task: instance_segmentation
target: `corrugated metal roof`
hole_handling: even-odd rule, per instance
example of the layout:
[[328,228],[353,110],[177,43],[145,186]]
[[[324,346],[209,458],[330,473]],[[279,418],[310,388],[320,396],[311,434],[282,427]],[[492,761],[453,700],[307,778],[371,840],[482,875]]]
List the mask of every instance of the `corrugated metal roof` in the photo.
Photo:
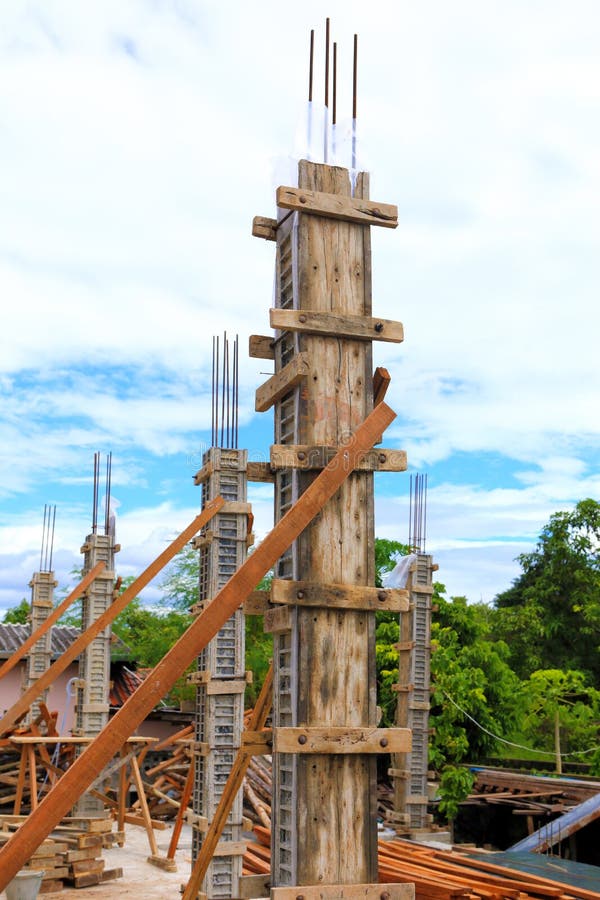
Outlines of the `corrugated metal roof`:
[[[8,624],[0,623],[0,659],[7,659],[19,648],[30,635],[30,626],[23,624]],[[52,639],[51,648],[52,658],[57,658],[64,653],[81,633],[77,627],[56,625],[51,628]],[[123,651],[129,649],[119,638],[113,637],[113,647],[119,650],[121,656]]]

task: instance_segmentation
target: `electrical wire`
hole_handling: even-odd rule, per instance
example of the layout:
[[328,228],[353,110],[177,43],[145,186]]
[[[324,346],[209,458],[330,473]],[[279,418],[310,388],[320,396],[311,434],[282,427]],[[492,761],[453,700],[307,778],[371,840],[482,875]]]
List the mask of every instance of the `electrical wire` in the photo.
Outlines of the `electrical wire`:
[[[556,758],[557,754],[552,751],[537,750],[505,739],[491,732],[475,719],[458,704],[446,691],[442,690],[444,695],[459,711],[482,731],[489,736],[502,743],[519,749],[538,754]],[[568,758],[595,752],[600,749],[600,746],[595,746],[586,750],[558,754],[562,758]]]

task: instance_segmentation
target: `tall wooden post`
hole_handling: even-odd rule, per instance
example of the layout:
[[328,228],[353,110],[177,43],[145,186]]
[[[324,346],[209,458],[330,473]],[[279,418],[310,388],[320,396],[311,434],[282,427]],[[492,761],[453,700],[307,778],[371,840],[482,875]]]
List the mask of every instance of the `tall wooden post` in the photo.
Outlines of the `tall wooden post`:
[[[275,886],[361,884],[377,882],[376,805],[376,757],[367,751],[350,753],[330,745],[324,752],[278,752],[277,734],[302,725],[307,731],[297,739],[309,747],[315,734],[332,726],[371,729],[377,726],[374,634],[375,616],[359,588],[374,585],[373,469],[377,467],[377,457],[347,479],[332,501],[294,543],[277,564],[277,577],[295,582],[286,606],[266,617],[265,628],[274,633],[274,770],[272,882]],[[371,261],[369,224],[395,224],[395,207],[368,203],[368,176],[359,174],[354,199],[347,169],[300,161],[298,189],[278,188],[278,205],[295,211],[280,213],[279,221],[255,220],[255,235],[277,240],[275,309],[271,311],[274,339],[275,376],[257,392],[257,410],[275,406],[275,445],[271,454],[271,468],[275,470],[275,513],[278,520],[304,491],[333,449],[341,447],[373,407],[371,340],[402,340],[400,324],[371,320]],[[327,599],[332,584],[343,602],[332,608]],[[264,340],[257,339],[255,356],[266,355]],[[323,600],[306,605],[308,594],[320,594]],[[396,468],[406,468],[404,456]]]

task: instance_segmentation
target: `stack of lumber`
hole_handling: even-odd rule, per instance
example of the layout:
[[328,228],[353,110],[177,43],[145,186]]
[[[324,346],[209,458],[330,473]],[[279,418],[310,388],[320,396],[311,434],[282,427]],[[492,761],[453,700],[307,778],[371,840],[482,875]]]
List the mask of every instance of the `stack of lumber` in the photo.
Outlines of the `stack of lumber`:
[[[415,885],[415,900],[501,900],[592,900],[600,900],[600,893],[513,869],[498,866],[484,858],[474,858],[454,850],[443,851],[400,839],[392,841],[379,841],[379,882],[384,883],[411,883]],[[270,870],[270,831],[260,826],[254,826],[256,841],[249,843],[243,861],[243,874],[268,874]]]
[[[106,869],[102,850],[116,843],[122,843],[124,839],[123,833],[112,831],[113,823],[111,819],[68,818],[64,820],[38,848],[24,867],[44,871],[40,894],[60,891],[66,886],[81,888],[99,884],[122,877],[124,871],[120,868]],[[26,817],[16,816],[5,816],[1,818],[0,844],[5,842]]]
[[473,794],[468,797],[467,804],[488,803],[506,805],[532,813],[561,813],[600,793],[600,781],[529,775],[514,772],[489,769],[477,769]]

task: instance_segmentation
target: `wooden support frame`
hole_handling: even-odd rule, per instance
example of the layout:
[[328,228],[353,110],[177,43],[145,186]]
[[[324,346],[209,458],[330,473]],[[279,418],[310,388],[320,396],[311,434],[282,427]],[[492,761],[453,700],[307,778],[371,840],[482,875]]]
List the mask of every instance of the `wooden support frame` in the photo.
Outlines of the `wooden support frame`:
[[345,884],[271,888],[270,895],[270,900],[297,900],[301,896],[303,900],[414,900],[415,894],[415,884],[393,883],[378,883],[376,884]]
[[25,641],[0,668],[0,679],[10,672],[14,667],[28,652],[37,642],[58,620],[71,605],[76,600],[80,597],[93,581],[98,577],[105,567],[105,561],[100,561],[85,576],[63,601],[53,610],[40,627],[28,637]]
[[273,729],[273,749],[274,753],[355,754],[392,753],[411,752],[411,733],[409,729],[399,728],[386,728],[331,726],[321,727],[317,726],[303,727],[279,727]]
[[371,340],[386,342],[401,343],[404,339],[403,324],[397,321],[342,313],[274,308],[269,310],[270,327],[284,331],[296,331],[308,334],[315,334],[336,339]]
[[378,225],[389,228],[396,228],[398,224],[398,213],[397,206],[339,194],[334,194],[300,188],[281,186],[276,190],[276,203],[279,208],[287,209],[363,225]]
[[250,335],[249,340],[249,354],[250,358],[267,359],[273,360],[275,357],[274,344],[274,340],[272,336],[256,335]]
[[203,511],[190,524],[119,597],[115,599],[111,606],[89,626],[50,667],[11,707],[0,721],[0,735],[5,734],[21,715],[28,709],[30,705],[68,666],[90,643],[98,634],[109,626],[116,617],[138,594],[171,560],[185,545],[222,507],[225,501],[219,497],[208,503]]
[[396,414],[382,402],[355,432],[352,444],[341,450],[327,468],[321,472],[304,493],[217,594],[211,603],[189,627],[153,670],[151,676],[144,681],[109,722],[100,734],[75,761],[19,830],[0,851],[0,891],[6,886],[43,840],[72,806],[74,798],[80,795],[118,751],[127,738],[212,638],[296,537],[301,533],[345,481],[362,455],[393,420]]
[[294,356],[287,365],[275,374],[256,391],[255,408],[257,412],[265,412],[306,377],[311,369],[307,353],[302,352]]
[[273,241],[277,241],[277,230],[278,224],[277,220],[269,217],[255,216],[252,223],[252,235],[266,240]]
[[409,591],[402,589],[388,589],[363,586],[336,584],[323,584],[304,581],[295,581],[279,579],[273,579],[271,586],[271,603],[345,609],[397,612],[407,612],[409,607]]
[[[272,470],[285,469],[292,469],[311,470],[324,468],[335,455],[337,448],[323,445],[307,445],[275,444],[270,447],[270,466]],[[407,451],[384,448],[372,449],[365,454],[356,467],[357,471],[400,472],[407,470]]]

